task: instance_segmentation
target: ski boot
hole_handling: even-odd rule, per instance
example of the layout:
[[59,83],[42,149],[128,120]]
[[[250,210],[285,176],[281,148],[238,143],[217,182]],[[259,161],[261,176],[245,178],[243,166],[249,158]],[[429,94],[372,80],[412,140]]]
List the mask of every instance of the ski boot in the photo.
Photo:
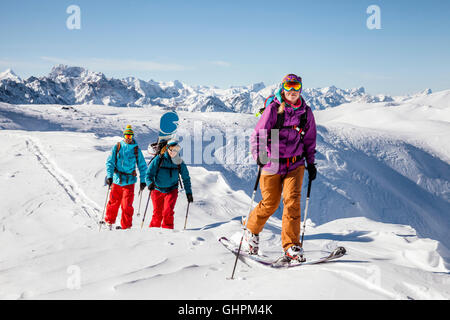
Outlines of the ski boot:
[[297,245],[293,245],[287,249],[285,252],[285,254],[272,264],[276,267],[287,266],[292,263],[301,263],[306,261],[306,260],[303,255],[303,248]]
[[106,226],[108,230],[112,230],[113,225],[110,223],[105,222],[107,221],[100,221],[101,226],[102,225],[105,225]]
[[244,245],[250,255],[258,255],[259,247],[259,235],[251,233],[248,229],[246,229],[244,235]]
[[306,260],[303,255],[303,248],[297,245],[292,245],[285,253],[285,257],[287,257],[293,261],[293,260],[301,262],[305,262]]

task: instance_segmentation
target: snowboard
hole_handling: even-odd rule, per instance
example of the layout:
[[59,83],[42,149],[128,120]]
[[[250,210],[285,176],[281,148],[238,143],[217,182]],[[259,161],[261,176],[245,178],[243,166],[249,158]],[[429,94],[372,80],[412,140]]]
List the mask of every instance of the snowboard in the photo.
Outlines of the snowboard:
[[157,142],[148,145],[148,153],[152,156],[156,156],[157,147],[161,142],[171,140],[169,139],[175,138],[176,133],[178,126],[179,118],[178,114],[174,111],[169,111],[161,115]]
[[[241,249],[239,256],[240,260],[249,266],[248,262],[253,262],[263,266],[277,269],[284,268],[289,268],[296,267],[304,265],[311,265],[325,263],[340,258],[346,254],[346,249],[343,247],[338,247],[328,255],[318,259],[304,262],[291,261],[290,263],[280,264],[276,264],[279,259],[273,260],[266,256],[256,255],[251,255]],[[221,237],[219,241],[223,246],[236,255],[237,255],[238,251],[238,246],[225,237]]]

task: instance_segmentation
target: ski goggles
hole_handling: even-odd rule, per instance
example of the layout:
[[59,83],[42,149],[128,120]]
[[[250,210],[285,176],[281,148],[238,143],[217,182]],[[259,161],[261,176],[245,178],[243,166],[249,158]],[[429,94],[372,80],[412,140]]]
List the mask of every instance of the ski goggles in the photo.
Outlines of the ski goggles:
[[300,91],[302,86],[302,84],[298,82],[284,82],[283,84],[283,88],[285,91],[289,91],[293,90],[296,91]]
[[126,139],[132,139],[133,137],[133,135],[129,134],[125,134],[124,137]]

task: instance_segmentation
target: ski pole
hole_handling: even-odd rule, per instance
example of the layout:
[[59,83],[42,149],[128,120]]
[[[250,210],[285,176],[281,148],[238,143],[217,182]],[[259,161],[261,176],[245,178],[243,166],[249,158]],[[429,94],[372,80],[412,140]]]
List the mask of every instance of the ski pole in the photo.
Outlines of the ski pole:
[[247,230],[247,223],[250,216],[250,214],[252,210],[253,203],[258,186],[261,174],[262,168],[263,167],[259,166],[257,177],[254,187],[252,195],[248,214],[244,224],[244,229],[240,242],[237,254],[236,253],[236,258],[233,269],[232,274],[230,279],[233,280],[235,271],[239,257],[243,240],[244,238],[245,231]]
[[147,210],[151,195],[151,190],[150,190],[148,199],[146,205],[143,217],[141,224],[141,228],[142,230],[143,226],[145,219]]
[[110,184],[108,187],[105,203],[102,215],[102,218],[99,224],[99,232],[101,231],[101,227],[104,220],[104,216],[106,208],[107,203],[110,190],[111,186]]
[[307,215],[308,211],[308,207],[311,190],[312,179],[308,179],[308,188],[306,201],[305,210],[305,214],[302,231],[301,241],[300,246],[303,247],[304,231],[305,233]]
[[184,228],[185,231],[186,229],[186,227],[188,215],[190,202],[188,202],[186,213]]
[[140,211],[142,196],[143,191],[140,190],[139,193],[139,203],[137,215],[139,217],[140,215]]

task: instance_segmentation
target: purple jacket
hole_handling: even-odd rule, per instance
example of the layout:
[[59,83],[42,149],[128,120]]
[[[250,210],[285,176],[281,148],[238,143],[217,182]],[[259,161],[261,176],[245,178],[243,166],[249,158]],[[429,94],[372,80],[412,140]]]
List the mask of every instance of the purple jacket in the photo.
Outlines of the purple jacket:
[[[273,102],[266,108],[256,126],[250,138],[252,156],[256,160],[261,148],[267,150],[268,159],[275,159],[282,158],[283,161],[270,160],[263,168],[265,171],[278,174],[286,174],[300,166],[305,164],[304,158],[300,159],[301,155],[305,152],[306,163],[314,163],[315,159],[316,137],[316,126],[314,116],[312,110],[307,105],[303,98],[301,97],[302,102],[301,106],[295,109],[286,103],[285,113],[283,126],[298,126],[300,122],[300,118],[303,113],[307,111],[307,123],[305,127],[305,136],[301,142],[301,136],[297,130],[293,128],[283,128],[279,130],[278,143],[277,142],[277,134],[278,130],[273,130],[277,121],[277,111],[280,103],[276,96]],[[266,135],[271,131],[271,139],[269,142]],[[294,156],[298,157],[295,162],[292,161]],[[290,158],[288,163],[285,158]]]

